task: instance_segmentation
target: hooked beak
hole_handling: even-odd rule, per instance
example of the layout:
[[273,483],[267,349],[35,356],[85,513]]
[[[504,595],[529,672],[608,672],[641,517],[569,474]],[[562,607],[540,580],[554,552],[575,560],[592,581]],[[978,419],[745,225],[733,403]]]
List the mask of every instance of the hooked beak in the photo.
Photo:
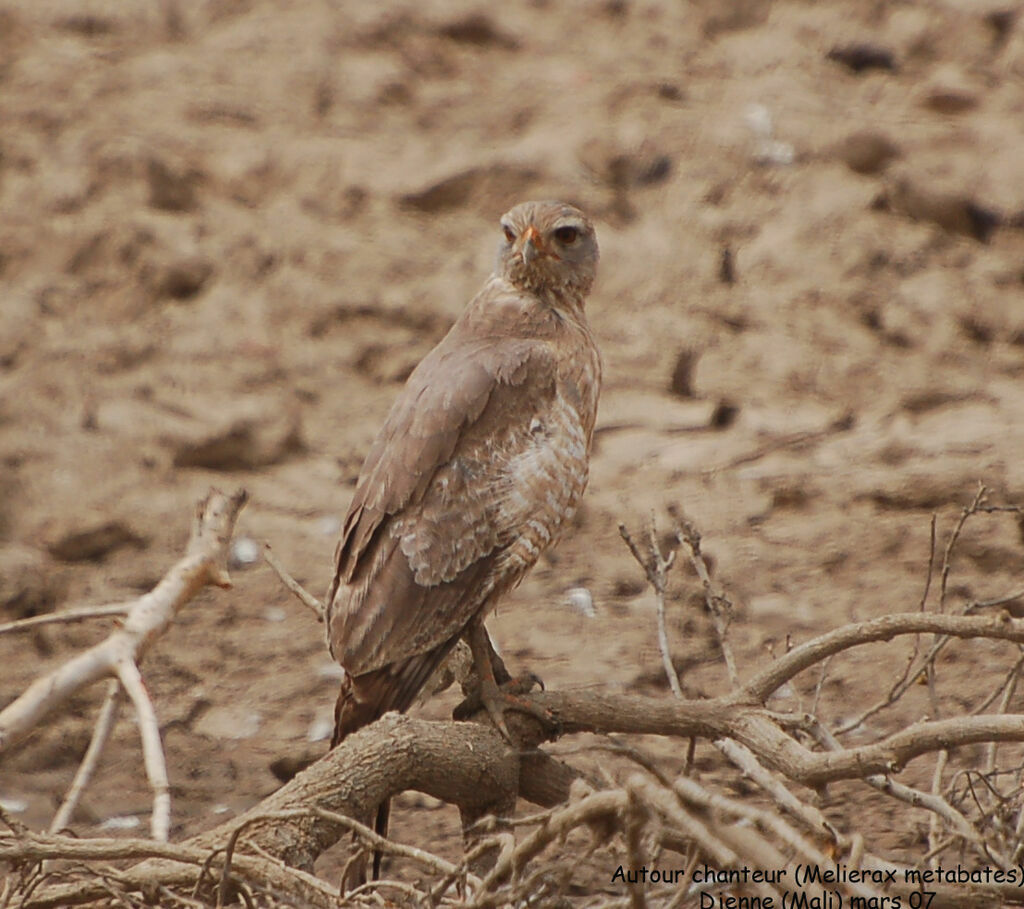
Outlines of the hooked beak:
[[524,262],[528,264],[541,255],[546,254],[539,231],[532,224],[525,229],[521,237],[520,253]]

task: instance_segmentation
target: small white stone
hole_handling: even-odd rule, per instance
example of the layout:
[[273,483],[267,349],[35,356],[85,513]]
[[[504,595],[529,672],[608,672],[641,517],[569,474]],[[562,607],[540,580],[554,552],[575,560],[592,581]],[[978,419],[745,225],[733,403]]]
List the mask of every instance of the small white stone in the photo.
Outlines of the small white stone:
[[214,706],[201,716],[196,725],[196,730],[199,734],[219,739],[236,740],[252,737],[259,731],[262,719],[259,713],[229,706]]
[[231,546],[230,555],[230,567],[240,568],[249,566],[260,560],[261,554],[261,546],[256,540],[250,537],[242,536],[234,539]]
[[790,143],[774,139],[774,121],[770,111],[764,104],[756,103],[748,106],[745,112],[744,117],[747,126],[755,136],[754,161],[762,165],[789,166],[794,162],[796,156],[794,147]]
[[307,741],[311,743],[319,742],[327,739],[332,736],[334,728],[334,723],[332,719],[325,717],[318,717],[311,722],[306,735]]
[[0,797],[0,809],[12,813],[22,813],[28,809],[28,802],[23,799],[15,797]]
[[596,614],[593,601],[593,597],[588,589],[584,587],[574,587],[568,591],[566,597],[568,604],[580,613],[588,618],[594,618]]
[[339,518],[333,515],[321,518],[318,523],[318,530],[321,535],[334,537],[339,534],[341,529],[341,522]]
[[211,809],[212,813],[218,815],[228,814],[231,810],[229,806],[224,804],[217,804]]
[[792,144],[777,140],[768,140],[760,143],[755,152],[755,161],[759,164],[766,165],[787,166],[792,164],[795,159],[795,150]]
[[141,826],[141,820],[138,816],[113,816],[108,818],[101,822],[100,829],[107,830],[128,830],[135,829]]
[[316,673],[319,678],[327,680],[335,680],[340,681],[344,675],[344,671],[340,665],[334,662],[324,662],[317,668]]
[[263,618],[269,622],[279,622],[284,621],[287,615],[286,610],[280,607],[267,607],[263,613]]
[[771,139],[774,129],[773,119],[769,109],[762,103],[753,103],[748,106],[744,113],[744,119],[748,128],[758,137],[762,139]]

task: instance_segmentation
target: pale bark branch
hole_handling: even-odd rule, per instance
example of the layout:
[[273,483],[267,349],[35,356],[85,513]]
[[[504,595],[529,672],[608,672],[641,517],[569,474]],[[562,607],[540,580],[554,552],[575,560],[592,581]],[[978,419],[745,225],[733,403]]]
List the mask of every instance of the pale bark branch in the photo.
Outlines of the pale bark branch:
[[[153,837],[159,841],[167,840],[170,824],[170,785],[155,711],[137,666],[150,646],[168,628],[180,609],[207,585],[230,587],[226,566],[228,548],[236,519],[248,496],[242,490],[229,497],[212,489],[195,513],[185,554],[150,592],[129,603],[101,609],[125,613],[121,625],[104,640],[36,680],[28,689],[0,712],[0,754],[25,737],[43,719],[83,687],[102,678],[115,678],[130,698],[138,718],[146,773],[154,793],[151,826]],[[116,699],[111,689],[101,711],[88,753],[74,782],[67,805],[54,820],[62,826],[70,816],[110,731]]]
[[123,690],[118,679],[110,679],[108,683],[107,693],[95,726],[89,745],[68,791],[49,828],[51,833],[58,833],[70,824],[82,793],[90,781],[103,750],[108,740],[121,705]]
[[125,614],[123,625],[103,641],[38,679],[18,698],[0,712],[0,754],[21,739],[48,714],[81,688],[99,679],[116,675],[118,662],[126,658],[138,662],[152,643],[164,632],[181,608],[205,585],[230,587],[226,566],[227,548],[236,518],[247,497],[242,490],[229,497],[213,490],[201,504],[195,518],[186,554],[163,578],[151,592],[124,606]]
[[646,536],[646,553],[642,552],[625,525],[620,523],[618,527],[620,535],[636,561],[644,571],[647,580],[655,594],[656,610],[656,621],[660,653],[667,680],[675,697],[682,698],[683,692],[672,660],[667,628],[665,602],[668,574],[674,563],[676,555],[675,549],[664,557],[657,539],[655,519],[652,512]]
[[118,678],[136,710],[143,753],[145,771],[153,793],[153,808],[151,818],[151,836],[159,842],[167,842],[170,825],[170,785],[156,713],[137,666],[134,662],[127,660],[119,663],[117,667]]

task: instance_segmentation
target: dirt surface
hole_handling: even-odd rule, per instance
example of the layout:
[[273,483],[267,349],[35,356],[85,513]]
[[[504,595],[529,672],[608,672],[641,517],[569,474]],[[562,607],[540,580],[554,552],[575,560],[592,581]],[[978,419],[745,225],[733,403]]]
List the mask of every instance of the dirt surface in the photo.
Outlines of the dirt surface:
[[[0,7],[0,620],[134,597],[150,587],[182,551],[192,506],[210,485],[251,491],[239,533],[268,541],[300,580],[320,595],[329,581],[333,547],[362,458],[403,378],[445,331],[490,270],[501,211],[526,198],[564,197],[594,214],[604,257],[589,312],[604,355],[606,379],[589,490],[575,528],[492,618],[491,631],[513,667],[528,665],[551,686],[664,692],[651,598],[617,531],[675,502],[701,529],[716,581],[736,605],[731,635],[744,674],[793,642],[851,620],[919,608],[935,511],[941,544],[982,480],[996,502],[1024,502],[1024,106],[1024,32],[1011,3],[732,2],[340,2],[21,0]],[[172,773],[174,838],[207,828],[275,789],[272,761],[322,752],[338,680],[319,628],[262,564],[234,569],[235,590],[201,595],[152,651],[143,668],[161,719]],[[86,746],[101,693],[97,686],[0,764],[0,798],[30,825],[46,825]],[[1012,514],[969,521],[948,581],[947,609],[1021,588],[1024,546]],[[74,826],[83,836],[126,816],[146,828],[149,804],[133,720],[125,715]],[[680,568],[670,586],[670,633],[688,694],[717,693],[727,684],[695,577]],[[36,674],[108,632],[99,620],[0,637],[0,704],[11,700]],[[832,723],[883,694],[911,647],[908,641],[862,651],[831,665],[819,712]],[[1015,657],[1011,647],[959,645],[939,664],[946,714],[973,709]],[[886,807],[852,785],[833,787],[823,804],[840,828],[857,823],[892,857],[920,855],[923,819],[896,829]],[[460,851],[456,812],[409,794],[396,807],[395,835],[454,856]],[[872,734],[898,728],[930,711],[923,689],[871,723]],[[777,697],[779,709],[806,709],[817,675]],[[456,698],[451,692],[423,712],[444,717]],[[590,591],[594,616],[579,611],[577,587]],[[928,780],[932,762],[919,761],[905,778]],[[674,768],[680,749],[648,741]],[[710,773],[714,752],[700,745],[697,756]]]

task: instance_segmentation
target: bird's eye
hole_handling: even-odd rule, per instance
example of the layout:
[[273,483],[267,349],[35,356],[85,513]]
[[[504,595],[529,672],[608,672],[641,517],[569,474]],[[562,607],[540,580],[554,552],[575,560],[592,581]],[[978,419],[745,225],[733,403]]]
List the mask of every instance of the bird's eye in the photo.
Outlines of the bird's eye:
[[510,243],[514,242],[516,236],[513,230],[509,226],[503,225],[503,230],[506,241]]
[[576,227],[570,226],[564,226],[554,230],[554,235],[557,240],[564,245],[569,245],[573,243],[578,239],[580,231]]

